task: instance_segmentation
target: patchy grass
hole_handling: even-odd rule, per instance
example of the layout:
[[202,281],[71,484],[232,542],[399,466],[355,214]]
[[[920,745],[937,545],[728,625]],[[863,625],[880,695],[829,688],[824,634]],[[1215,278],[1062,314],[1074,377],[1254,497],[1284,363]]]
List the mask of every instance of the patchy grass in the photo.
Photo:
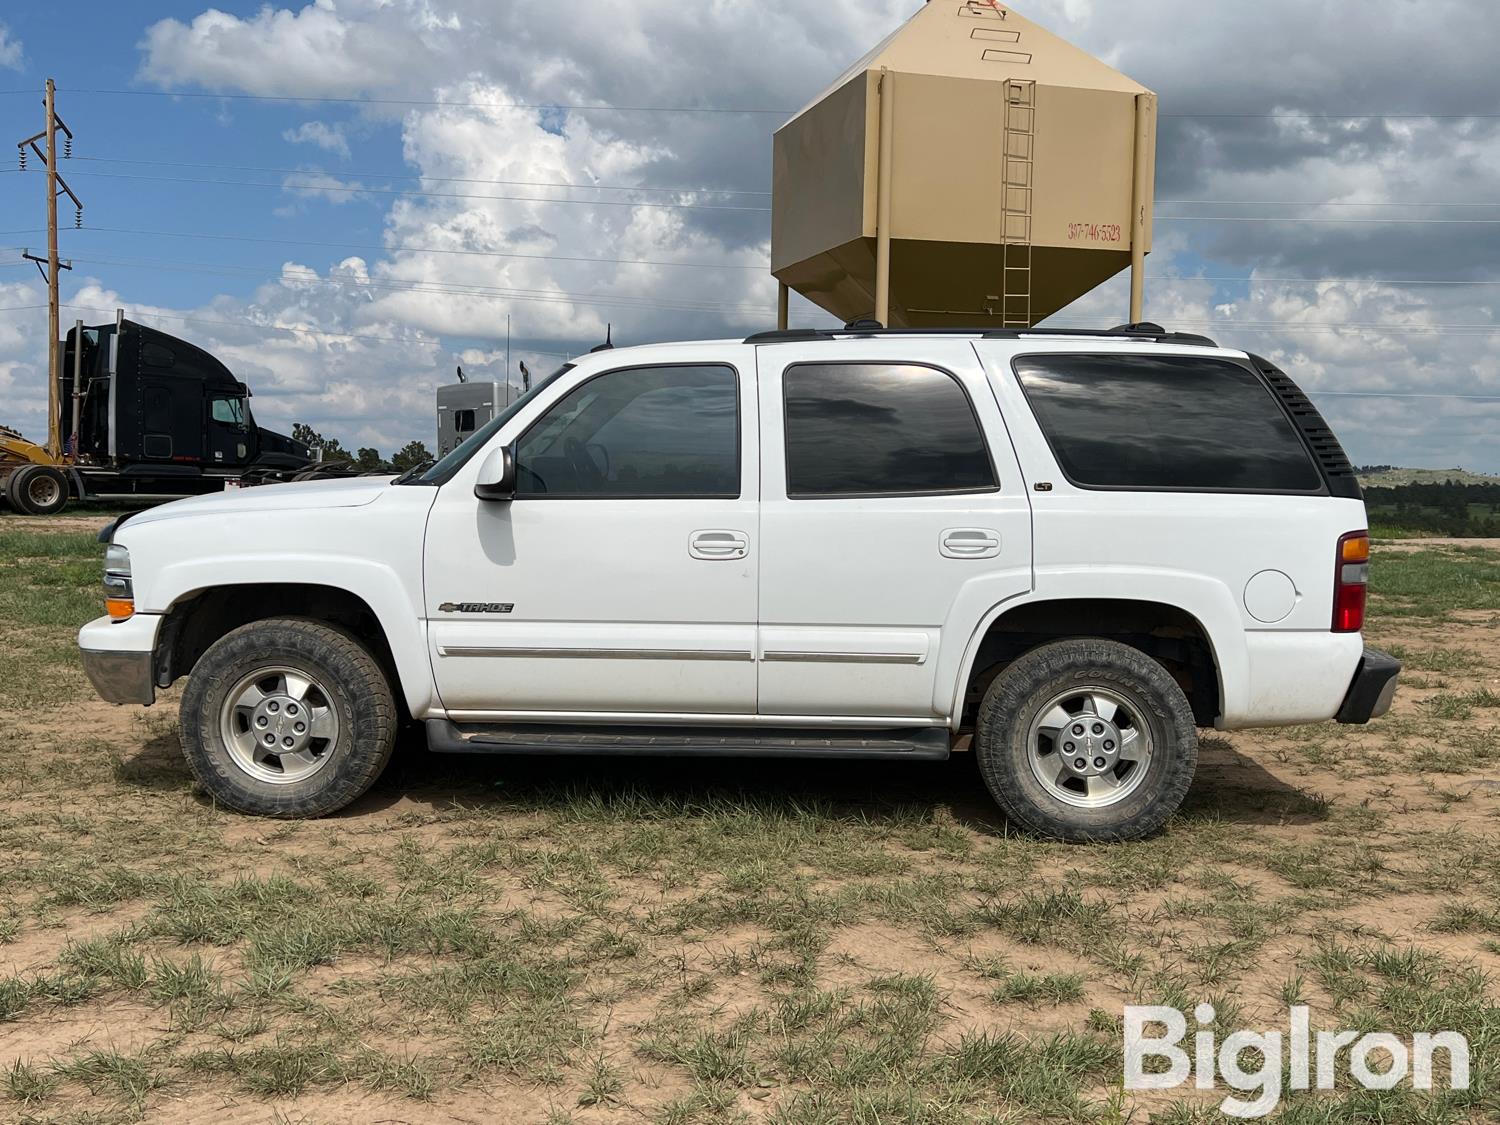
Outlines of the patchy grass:
[[1429,550],[1377,552],[1371,575],[1372,605],[1377,614],[1446,620],[1454,610],[1500,610],[1500,551],[1474,547],[1447,547]]
[[1495,557],[1443,550],[1377,558],[1374,623],[1412,668],[1442,683],[1400,695],[1392,716],[1367,728],[1320,727],[1204,737],[1200,776],[1182,812],[1158,838],[1122,847],[1071,848],[1017,836],[995,811],[968,756],[944,764],[440,759],[404,743],[385,780],[346,814],[316,823],[258,821],[222,812],[196,793],[177,749],[172,694],[148,712],[93,702],[72,659],[72,630],[96,611],[98,548],[87,534],[0,530],[0,617],[30,676],[0,686],[0,1119],[95,1122],[213,1120],[227,1104],[266,1120],[495,1118],[583,1122],[626,1118],[654,1122],[1209,1122],[1218,1096],[1187,1089],[1126,1097],[1119,1088],[1124,1003],[1214,1004],[1216,1032],[1284,1027],[1289,1004],[1310,1004],[1315,1028],[1460,1029],[1474,1044],[1473,1088],[1463,1095],[1355,1091],[1287,1099],[1283,1122],[1480,1122],[1500,1116],[1494,973],[1500,965],[1500,789],[1473,784],[1500,766],[1494,626],[1452,615],[1491,607]]

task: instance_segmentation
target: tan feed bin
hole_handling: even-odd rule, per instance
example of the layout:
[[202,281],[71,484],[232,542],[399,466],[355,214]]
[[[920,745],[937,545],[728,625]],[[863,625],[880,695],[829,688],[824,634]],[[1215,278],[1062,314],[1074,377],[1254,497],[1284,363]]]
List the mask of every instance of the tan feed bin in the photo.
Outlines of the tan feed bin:
[[[932,0],[774,135],[772,270],[778,280],[844,321],[875,315],[888,326],[1029,326],[1061,308],[1131,264],[1149,249],[1155,146],[1155,96],[1138,84],[999,3],[977,0]],[[889,311],[882,316],[881,262],[888,245]],[[1139,320],[1139,268],[1133,280],[1131,320]]]

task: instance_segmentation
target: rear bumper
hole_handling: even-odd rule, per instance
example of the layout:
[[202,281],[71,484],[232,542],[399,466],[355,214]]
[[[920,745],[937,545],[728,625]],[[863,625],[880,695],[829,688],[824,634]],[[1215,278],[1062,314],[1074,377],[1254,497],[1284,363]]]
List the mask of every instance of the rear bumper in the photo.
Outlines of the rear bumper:
[[1343,702],[1336,716],[1336,721],[1345,724],[1362,724],[1386,714],[1391,705],[1402,665],[1398,660],[1381,651],[1366,647]]
[[155,638],[160,619],[159,615],[139,614],[129,620],[117,623],[104,616],[83,626],[79,634],[80,657],[85,672],[100,697],[110,703],[151,705],[154,701],[155,688],[153,674]]

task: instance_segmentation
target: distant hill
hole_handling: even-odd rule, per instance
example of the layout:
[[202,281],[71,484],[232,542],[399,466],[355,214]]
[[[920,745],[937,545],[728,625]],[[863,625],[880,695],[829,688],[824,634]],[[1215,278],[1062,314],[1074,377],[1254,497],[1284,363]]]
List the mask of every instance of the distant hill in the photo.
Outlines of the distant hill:
[[1415,535],[1489,538],[1500,537],[1500,477],[1457,469],[1415,469],[1376,465],[1356,468],[1362,484],[1372,532],[1381,538],[1404,537]]
[[1363,487],[1392,487],[1411,484],[1441,484],[1450,481],[1457,484],[1500,484],[1500,475],[1478,473],[1458,468],[1446,469],[1427,469],[1380,466],[1370,466],[1357,469],[1358,477]]

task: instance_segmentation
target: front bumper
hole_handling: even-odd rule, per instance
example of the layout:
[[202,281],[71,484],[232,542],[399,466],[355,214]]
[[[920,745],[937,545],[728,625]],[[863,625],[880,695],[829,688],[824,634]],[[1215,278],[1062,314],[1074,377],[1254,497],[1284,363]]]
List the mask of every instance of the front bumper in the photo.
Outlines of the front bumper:
[[112,703],[149,705],[154,702],[154,654],[157,629],[161,619],[159,615],[138,614],[129,620],[117,623],[104,616],[83,626],[79,633],[80,656],[84,670],[100,698]]
[[95,651],[83,649],[81,655],[84,670],[99,696],[106,701],[117,704],[138,704],[149,705],[154,702],[154,685],[152,677],[152,654],[123,651]]
[[1396,688],[1401,665],[1400,661],[1381,651],[1366,647],[1344,700],[1336,716],[1336,721],[1345,724],[1362,724],[1385,714],[1390,708]]

